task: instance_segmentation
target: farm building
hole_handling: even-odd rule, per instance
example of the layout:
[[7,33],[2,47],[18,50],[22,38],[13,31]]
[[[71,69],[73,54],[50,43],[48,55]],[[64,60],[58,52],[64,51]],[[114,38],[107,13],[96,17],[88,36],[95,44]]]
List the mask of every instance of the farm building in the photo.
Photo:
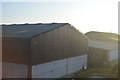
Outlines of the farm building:
[[2,25],[2,48],[3,54],[2,52],[3,71],[3,77],[8,78],[54,78],[59,78],[75,72],[79,70],[83,69],[83,67],[87,67],[87,60],[88,42],[88,38],[83,34],[76,29],[71,25],[67,23],[57,23],[45,24],[40,23],[36,24],[20,24],[6,25]]
[[118,47],[118,35],[113,33],[96,32],[91,32],[93,31],[86,33],[86,36],[89,37],[90,41],[89,39],[89,45],[88,43],[89,48],[88,57],[88,65],[92,67],[94,66],[94,67],[98,66],[97,67],[99,66],[108,65],[114,66],[112,65],[118,64],[118,50],[119,52]]

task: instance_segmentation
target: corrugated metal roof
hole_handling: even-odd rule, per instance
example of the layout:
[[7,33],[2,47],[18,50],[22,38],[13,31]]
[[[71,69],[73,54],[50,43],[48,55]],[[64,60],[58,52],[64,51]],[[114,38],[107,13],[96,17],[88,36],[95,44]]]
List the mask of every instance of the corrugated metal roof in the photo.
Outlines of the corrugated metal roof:
[[97,40],[89,40],[89,46],[93,47],[98,48],[109,50],[113,50],[118,49],[118,42],[113,42],[115,43],[109,42],[108,42]]
[[69,24],[67,23],[57,23],[45,24],[39,23],[37,24],[18,24],[6,25],[2,25],[2,37],[5,38],[29,38],[40,34],[48,31],[54,29],[58,27],[60,27],[66,24]]

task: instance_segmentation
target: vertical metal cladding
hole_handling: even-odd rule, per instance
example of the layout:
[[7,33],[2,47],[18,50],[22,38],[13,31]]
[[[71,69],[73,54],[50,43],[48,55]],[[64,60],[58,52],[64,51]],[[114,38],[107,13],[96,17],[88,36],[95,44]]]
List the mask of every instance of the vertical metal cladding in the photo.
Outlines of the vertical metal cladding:
[[68,24],[63,26],[52,30],[45,33],[43,33],[38,36],[32,38],[31,41],[32,59],[31,57],[32,63],[32,65],[35,65],[48,62],[56,60],[58,60],[70,57],[79,56],[87,53],[88,47],[88,39],[81,33],[71,26],[71,25]]
[[[91,47],[89,48],[88,61],[88,65],[92,67],[103,66],[105,61],[106,61],[107,56],[104,56],[108,54],[108,50],[103,49],[99,48]],[[100,57],[95,57],[98,56]],[[96,60],[97,60],[97,61],[96,62]]]

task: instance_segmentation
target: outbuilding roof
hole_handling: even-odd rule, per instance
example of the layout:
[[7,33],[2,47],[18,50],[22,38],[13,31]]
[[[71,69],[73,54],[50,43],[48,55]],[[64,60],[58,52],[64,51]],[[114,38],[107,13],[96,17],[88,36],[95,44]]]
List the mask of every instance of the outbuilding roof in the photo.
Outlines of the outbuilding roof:
[[119,34],[107,32],[101,32],[93,31],[89,31],[91,32],[87,32],[85,35],[90,39],[103,41],[108,42],[117,42],[119,37]]
[[85,35],[89,38],[89,46],[97,48],[99,48],[103,49],[108,50],[118,49],[118,45],[119,35],[115,33],[104,32],[90,31],[91,32],[87,32]]
[[69,23],[53,23],[47,24],[39,23],[37,24],[19,24],[5,25],[1,25],[2,27],[2,37],[5,38],[29,38],[40,34],[48,31],[54,29],[65,25]]
[[118,48],[118,42],[113,42],[115,43],[109,42],[108,42],[97,40],[89,40],[88,43],[89,43],[88,46],[102,49],[109,50],[117,50]]

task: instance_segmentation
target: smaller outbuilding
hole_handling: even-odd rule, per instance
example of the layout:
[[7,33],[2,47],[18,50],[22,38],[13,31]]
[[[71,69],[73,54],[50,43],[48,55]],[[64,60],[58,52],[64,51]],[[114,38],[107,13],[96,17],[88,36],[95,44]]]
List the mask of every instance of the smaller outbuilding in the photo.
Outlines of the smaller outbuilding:
[[98,67],[108,65],[114,66],[112,65],[118,64],[118,50],[119,52],[118,47],[118,34],[110,33],[100,32],[96,32],[92,31],[85,34],[87,35],[85,36],[89,37],[89,42],[88,47],[89,45],[88,60],[88,65],[91,67]]

